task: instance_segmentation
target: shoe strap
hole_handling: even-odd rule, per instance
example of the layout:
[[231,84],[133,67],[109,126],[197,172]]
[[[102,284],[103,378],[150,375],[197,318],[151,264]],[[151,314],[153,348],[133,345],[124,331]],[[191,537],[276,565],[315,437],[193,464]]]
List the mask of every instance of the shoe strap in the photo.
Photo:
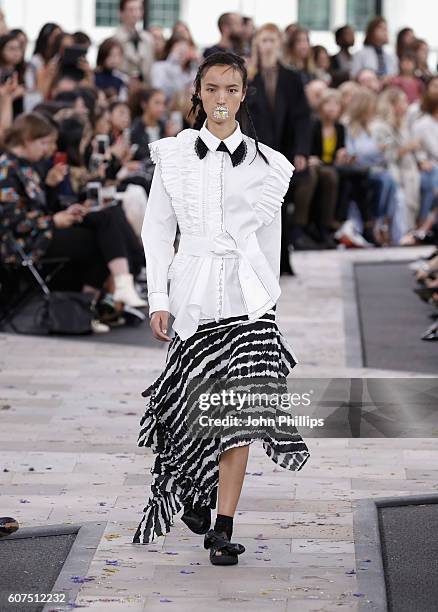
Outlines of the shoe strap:
[[231,542],[225,537],[213,530],[210,530],[205,537],[205,542],[208,548],[212,547],[216,550],[225,551],[231,554],[240,554],[244,552],[245,548],[242,544],[236,543]]

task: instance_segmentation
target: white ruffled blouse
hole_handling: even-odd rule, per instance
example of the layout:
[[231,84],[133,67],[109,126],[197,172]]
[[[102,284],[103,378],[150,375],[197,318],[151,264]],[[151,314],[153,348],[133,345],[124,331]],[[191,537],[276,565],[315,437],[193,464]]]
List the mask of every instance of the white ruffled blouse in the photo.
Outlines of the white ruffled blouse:
[[[281,207],[295,167],[282,154],[261,143],[259,147],[268,159],[269,165],[256,153],[255,141],[242,133],[236,120],[236,130],[223,141],[232,154],[244,138],[248,152],[240,164],[233,166],[230,155],[225,151],[216,151],[221,141],[207,129],[205,123],[201,130],[185,129],[175,137],[166,137],[149,144],[152,160],[156,165],[142,227],[142,239],[145,253],[150,316],[156,310],[166,310],[175,317],[173,329],[184,341],[195,333],[201,320],[219,320],[226,317],[246,315],[253,320],[265,314],[277,301],[281,292],[279,284],[280,269]],[[200,159],[194,147],[199,135],[209,149],[204,158]],[[173,249],[178,224],[180,235],[177,253]]]

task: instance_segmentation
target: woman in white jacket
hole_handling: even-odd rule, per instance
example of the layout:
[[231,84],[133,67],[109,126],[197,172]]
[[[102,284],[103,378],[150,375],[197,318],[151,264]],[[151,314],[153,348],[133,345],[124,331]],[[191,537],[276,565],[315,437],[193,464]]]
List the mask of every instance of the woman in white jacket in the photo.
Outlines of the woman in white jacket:
[[[293,172],[293,166],[282,154],[260,143],[242,132],[240,125],[251,131],[252,125],[246,104],[247,73],[243,59],[233,54],[218,52],[204,60],[196,75],[192,111],[197,113],[194,129],[185,129],[175,137],[164,138],[150,144],[151,154],[156,166],[143,225],[142,235],[146,257],[151,326],[155,338],[169,342],[165,370],[144,393],[147,403],[137,445],[148,446],[158,455],[153,470],[152,493],[134,538],[133,543],[147,543],[168,532],[175,514],[184,506],[182,519],[193,532],[205,535],[204,546],[209,549],[211,564],[234,565],[245,548],[240,544],[231,542],[233,519],[244,478],[250,444],[256,439],[262,440],[265,452],[276,464],[291,470],[300,470],[311,454],[294,426],[265,429],[235,421],[216,429],[200,417],[219,417],[212,398],[208,409],[198,401],[201,389],[211,394],[211,388],[228,391],[230,386],[255,393],[266,389],[267,380],[276,382],[275,389],[287,392],[286,376],[298,361],[275,323],[275,306],[281,292],[279,284],[280,269],[281,206]],[[167,336],[169,313],[174,316],[174,337]],[[212,508],[217,506],[218,512],[214,529],[210,529]],[[181,232],[176,256],[174,245],[177,224]],[[226,416],[236,416],[229,403],[226,407]],[[220,416],[224,417],[225,406],[221,403]],[[170,277],[170,294],[166,291]]]

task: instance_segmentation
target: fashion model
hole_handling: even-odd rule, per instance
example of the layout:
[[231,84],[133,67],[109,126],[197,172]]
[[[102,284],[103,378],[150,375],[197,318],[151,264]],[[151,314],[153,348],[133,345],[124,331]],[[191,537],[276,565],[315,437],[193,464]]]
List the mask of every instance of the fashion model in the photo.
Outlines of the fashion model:
[[[295,168],[283,155],[258,141],[246,104],[247,76],[244,60],[230,52],[217,52],[205,59],[197,71],[191,111],[196,117],[193,129],[184,129],[175,137],[163,138],[150,144],[151,156],[156,165],[142,230],[142,238],[146,256],[150,322],[154,337],[169,343],[164,371],[142,394],[148,404],[141,420],[138,446],[151,448],[156,457],[152,473],[151,495],[132,543],[146,544],[169,532],[174,516],[183,508],[182,520],[194,533],[205,534],[204,544],[213,565],[234,565],[245,549],[243,545],[232,542],[233,520],[245,475],[250,444],[256,439],[262,440],[265,452],[275,463],[289,470],[300,470],[311,454],[295,427],[291,426],[278,439],[261,429],[231,428],[218,437],[195,436],[188,420],[193,416],[194,396],[189,384],[192,380],[258,381],[265,378],[283,381],[297,362],[293,351],[279,330],[275,320],[276,303],[281,293],[279,282],[280,268],[281,206]],[[175,317],[173,338],[168,335],[169,313]],[[217,504],[217,518],[211,530],[211,511]],[[180,232],[177,254],[173,249],[178,225]]]

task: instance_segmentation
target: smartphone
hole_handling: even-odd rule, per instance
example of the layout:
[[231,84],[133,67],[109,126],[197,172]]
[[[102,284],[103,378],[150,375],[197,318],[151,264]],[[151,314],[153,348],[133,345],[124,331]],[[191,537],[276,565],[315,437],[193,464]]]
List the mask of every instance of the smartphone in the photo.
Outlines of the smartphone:
[[123,130],[123,134],[122,136],[123,140],[127,147],[130,147],[131,143],[131,133],[130,128],[126,128]]
[[100,207],[101,183],[96,181],[94,182],[88,182],[86,186],[86,199],[91,202],[90,209],[88,210],[98,210]]
[[78,62],[81,57],[85,57],[87,53],[87,48],[82,46],[76,45],[67,46],[64,51],[62,58],[62,64],[65,66],[77,66]]
[[14,70],[9,68],[1,72],[0,79],[0,84],[2,85],[6,83],[13,75],[14,74]]
[[57,151],[54,156],[54,165],[65,164],[67,164],[67,153],[65,152]]
[[109,147],[109,136],[106,134],[101,134],[96,136],[97,148],[97,150],[98,154],[102,155],[106,155],[107,151]]

